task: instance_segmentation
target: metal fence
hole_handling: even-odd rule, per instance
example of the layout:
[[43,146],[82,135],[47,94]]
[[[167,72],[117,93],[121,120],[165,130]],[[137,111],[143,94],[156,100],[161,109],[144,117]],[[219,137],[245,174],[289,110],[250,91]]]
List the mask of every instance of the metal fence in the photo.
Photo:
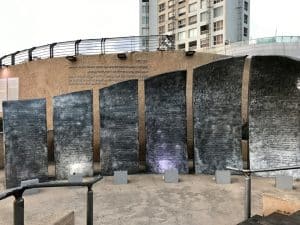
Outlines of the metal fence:
[[170,50],[175,50],[174,39],[172,35],[152,35],[150,36],[135,36],[127,37],[109,38],[91,39],[79,40],[55,43],[50,44],[23,50],[4,56],[0,58],[0,67],[13,65],[20,64],[25,62],[57,57],[75,56],[82,55],[111,54],[110,53],[138,52],[145,51]]
[[60,181],[46,182],[42,183],[23,186],[18,187],[6,190],[5,192],[0,193],[0,201],[6,198],[13,196],[15,197],[15,200],[13,206],[14,225],[24,225],[24,207],[25,207],[23,195],[25,191],[31,189],[36,188],[40,188],[63,187],[75,187],[73,186],[87,187],[87,199],[86,224],[89,225],[93,225],[93,192],[92,188],[94,184],[101,180],[102,180],[103,177],[99,175],[99,176],[93,178],[92,180],[83,182],[70,182]]

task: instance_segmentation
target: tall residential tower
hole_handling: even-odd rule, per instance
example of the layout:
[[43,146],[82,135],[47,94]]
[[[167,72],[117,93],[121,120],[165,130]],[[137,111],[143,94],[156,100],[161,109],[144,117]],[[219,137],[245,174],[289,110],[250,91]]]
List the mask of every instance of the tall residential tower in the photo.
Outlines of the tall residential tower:
[[[165,0],[145,1],[141,0],[141,9],[140,18],[141,22],[140,31],[140,35],[145,35],[147,26],[148,26],[148,34],[163,34],[174,35],[176,41],[175,43],[176,49],[194,50],[196,49],[201,51],[206,48],[211,48],[240,41],[249,40],[250,5],[250,0]],[[143,12],[142,7],[145,5],[149,5],[148,19],[143,19]],[[155,28],[157,32],[153,32]],[[146,26],[143,24],[149,24]]]

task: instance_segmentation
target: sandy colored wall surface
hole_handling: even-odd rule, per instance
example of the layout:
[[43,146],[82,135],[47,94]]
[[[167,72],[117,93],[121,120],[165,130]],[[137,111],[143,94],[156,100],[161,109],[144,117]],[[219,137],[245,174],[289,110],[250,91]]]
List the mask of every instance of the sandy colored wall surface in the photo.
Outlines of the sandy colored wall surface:
[[2,69],[0,72],[0,77],[19,77],[19,99],[47,98],[47,126],[48,130],[53,129],[52,108],[52,97],[63,94],[83,90],[93,90],[94,132],[94,160],[99,161],[99,129],[100,125],[99,116],[99,89],[124,80],[133,79],[139,79],[139,119],[140,159],[144,160],[145,139],[144,134],[144,84],[143,80],[146,78],[168,72],[179,70],[187,70],[187,111],[188,141],[189,157],[193,158],[192,107],[192,76],[194,68],[224,57],[225,56],[201,53],[196,53],[188,58],[183,51],[156,51],[158,52],[132,53],[128,53],[126,61],[118,59],[116,54],[87,56],[78,56],[76,62],[71,62],[64,58],[58,58],[34,61]]

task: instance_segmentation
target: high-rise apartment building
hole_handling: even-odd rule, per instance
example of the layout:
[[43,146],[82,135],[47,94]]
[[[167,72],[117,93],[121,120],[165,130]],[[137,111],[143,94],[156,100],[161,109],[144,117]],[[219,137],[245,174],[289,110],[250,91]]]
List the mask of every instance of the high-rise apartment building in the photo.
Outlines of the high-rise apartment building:
[[[216,47],[234,42],[249,40],[250,5],[250,0],[157,0],[155,1],[149,0],[147,4],[156,4],[156,9],[153,5],[149,7],[148,20],[143,22],[148,22],[149,34],[163,34],[174,35],[176,49],[181,49],[190,50],[210,48]],[[153,33],[154,25],[156,22],[157,31]],[[143,35],[143,26],[140,26],[141,32],[140,34]],[[141,6],[146,3],[143,0]]]

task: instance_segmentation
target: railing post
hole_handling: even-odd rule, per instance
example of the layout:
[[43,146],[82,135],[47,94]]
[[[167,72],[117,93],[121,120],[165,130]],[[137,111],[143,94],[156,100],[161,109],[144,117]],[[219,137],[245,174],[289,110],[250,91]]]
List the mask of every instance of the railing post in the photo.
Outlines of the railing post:
[[249,219],[251,216],[251,173],[244,173],[245,177],[245,199],[244,210],[245,220]]
[[82,41],[80,40],[76,40],[75,43],[75,56],[79,55],[79,43]]
[[33,57],[32,56],[32,52],[37,48],[35,47],[34,47],[28,50],[28,61],[32,61]]
[[93,225],[93,193],[92,186],[88,186],[87,197],[87,225]]
[[54,46],[58,43],[54,43],[50,44],[49,48],[50,46],[50,58],[53,58],[54,56]]
[[11,55],[11,65],[15,65],[15,56],[20,52],[18,51],[14,53]]
[[19,195],[21,196],[15,197],[14,206],[14,225],[24,225],[24,200],[22,196],[23,195]]

